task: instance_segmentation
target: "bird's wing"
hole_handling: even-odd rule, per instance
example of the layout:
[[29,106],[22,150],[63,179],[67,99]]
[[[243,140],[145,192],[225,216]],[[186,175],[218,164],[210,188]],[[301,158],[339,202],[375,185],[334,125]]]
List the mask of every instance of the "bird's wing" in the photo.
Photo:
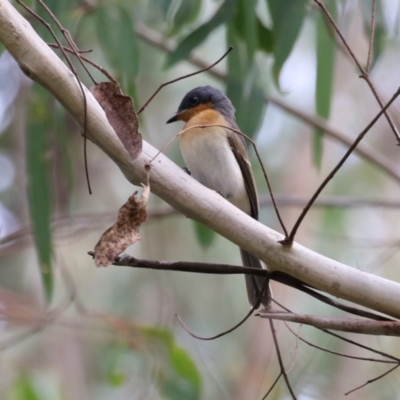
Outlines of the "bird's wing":
[[253,218],[258,220],[258,215],[259,209],[257,192],[254,177],[252,171],[251,165],[248,156],[246,146],[244,140],[242,136],[234,132],[230,131],[227,136],[231,147],[237,161],[240,167],[244,180],[248,196],[250,201],[251,211],[251,215]]

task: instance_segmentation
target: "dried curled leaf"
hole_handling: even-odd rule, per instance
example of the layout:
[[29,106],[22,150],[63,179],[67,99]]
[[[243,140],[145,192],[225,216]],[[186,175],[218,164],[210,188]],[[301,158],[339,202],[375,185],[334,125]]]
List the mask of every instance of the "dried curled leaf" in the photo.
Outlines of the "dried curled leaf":
[[101,82],[90,89],[90,91],[105,111],[108,121],[115,131],[122,143],[129,153],[133,160],[137,159],[141,153],[142,149],[142,135],[138,132],[139,123],[132,98],[123,94],[119,86],[116,82]]
[[94,251],[94,257],[96,266],[101,266],[105,267],[113,263],[116,257],[120,254],[130,245],[140,240],[140,235],[139,230],[140,226],[147,218],[147,212],[146,208],[150,190],[150,186],[143,185],[144,189],[141,198],[136,197],[137,192],[130,196],[128,200],[119,210],[117,220],[115,224],[104,232],[98,243],[96,245]]

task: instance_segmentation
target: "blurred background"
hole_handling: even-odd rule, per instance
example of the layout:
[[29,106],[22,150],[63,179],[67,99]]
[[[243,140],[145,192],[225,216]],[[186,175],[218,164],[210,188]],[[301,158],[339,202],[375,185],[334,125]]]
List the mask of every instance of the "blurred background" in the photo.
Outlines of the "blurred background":
[[[268,322],[253,317],[237,330],[215,341],[200,341],[190,336],[177,321],[177,313],[192,331],[202,336],[211,336],[234,326],[249,310],[243,277],[154,271],[115,267],[97,269],[87,251],[92,250],[103,232],[114,223],[118,209],[137,188],[129,184],[114,163],[92,143],[87,144],[88,167],[93,195],[89,195],[85,177],[82,131],[49,93],[26,78],[7,51],[0,47],[0,399],[31,399],[262,399],[280,372]],[[212,70],[163,88],[140,117],[143,138],[159,149],[181,128],[177,124],[165,125],[187,91],[199,85],[213,85],[227,92],[237,111],[237,121],[242,131],[254,138],[266,168],[286,227],[290,230],[307,201],[344,154],[351,143],[379,111],[379,105],[337,35],[314,1],[302,0],[49,0],[45,1],[82,50],[92,50],[84,56],[107,69],[140,107],[161,83],[197,70],[217,60],[231,44],[235,50]],[[300,227],[296,240],[313,250],[358,269],[393,280],[400,281],[398,264],[400,196],[399,148],[389,122],[383,116],[326,188]],[[379,358],[375,354],[308,327],[276,323],[283,360],[298,399],[343,399],[346,392],[387,371],[392,365],[345,358],[313,348],[296,338],[297,333],[307,341],[330,350],[355,356]],[[149,220],[141,228],[142,240],[127,250],[130,255],[151,260],[181,260],[241,264],[237,246],[174,211],[154,195],[150,197]],[[375,35],[369,75],[385,104],[400,85],[400,0],[375,1]],[[360,64],[366,69],[371,28],[372,0],[324,0]],[[319,315],[346,316],[341,312],[281,284],[273,284],[274,297],[294,312]],[[400,375],[397,371],[350,395],[354,399],[392,399],[399,398]],[[260,222],[281,232],[258,161],[249,148],[261,202]],[[347,334],[349,339],[400,357],[399,339]],[[47,30],[24,9],[17,7],[47,43],[55,42]],[[68,45],[49,16],[36,1],[25,3],[51,24],[62,43]],[[282,378],[269,396],[270,400],[291,398]],[[183,167],[177,140],[165,150],[166,155]],[[400,99],[389,110],[393,126],[399,127]],[[79,64],[70,56],[83,83],[94,85]],[[107,80],[98,70],[89,66],[97,81]]]

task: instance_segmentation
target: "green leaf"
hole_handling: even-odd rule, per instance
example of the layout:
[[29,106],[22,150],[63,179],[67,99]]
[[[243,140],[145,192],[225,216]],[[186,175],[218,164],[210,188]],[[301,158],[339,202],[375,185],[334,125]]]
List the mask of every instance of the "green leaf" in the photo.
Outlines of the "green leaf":
[[110,64],[120,75],[132,77],[136,76],[139,71],[139,50],[134,27],[134,23],[129,10],[121,6],[113,5],[106,5],[108,6],[98,7],[94,15],[95,19],[97,36],[100,44]]
[[[316,107],[316,111],[318,115],[326,119],[328,118],[330,113],[334,74],[335,54],[335,44],[327,28],[327,22],[321,13],[318,13],[316,22],[317,28],[317,37],[316,44],[317,62],[316,85],[315,99]],[[313,140],[313,164],[319,169],[321,165],[323,152],[323,131],[318,129],[314,131]],[[325,3],[334,18],[336,14],[335,4],[334,0],[330,0]]]
[[37,392],[32,383],[31,379],[25,374],[21,375],[14,384],[7,398],[9,400],[41,400],[42,398]]
[[231,25],[227,32],[227,40],[229,44],[234,46],[235,50],[229,55],[227,63],[228,69],[228,74],[227,95],[232,102],[236,110],[236,119],[241,131],[250,137],[254,137],[265,111],[266,104],[263,91],[259,85],[259,73],[255,64],[250,70],[247,65],[246,52],[240,51],[242,47],[235,29]]
[[235,21],[235,25],[239,34],[244,41],[246,45],[247,57],[247,64],[250,66],[252,63],[254,58],[254,54],[259,44],[259,31],[258,20],[255,12],[256,0],[238,0],[238,10]]
[[170,67],[178,62],[188,58],[193,49],[200,45],[208,36],[212,32],[221,25],[230,21],[236,13],[236,0],[225,0],[225,1],[212,18],[207,22],[189,34],[177,47],[173,52],[169,54],[166,60],[165,67]]
[[214,231],[199,222],[195,221],[193,221],[194,226],[196,235],[198,240],[202,247],[207,248],[211,245],[216,235]]
[[[187,352],[176,344],[176,342],[170,330],[151,327],[142,327],[140,332],[152,342],[157,341],[165,347],[167,351],[167,361],[168,365],[166,365],[163,373],[158,378],[158,383],[161,393],[167,398],[173,400],[196,400],[200,399],[201,391],[201,376],[195,364]],[[164,353],[161,349],[158,354]]]
[[171,36],[175,35],[182,30],[183,27],[190,24],[194,22],[198,16],[201,8],[201,4],[202,4],[200,0],[182,0],[180,6],[177,11],[173,18],[173,26],[169,34]]
[[272,53],[274,49],[274,35],[272,30],[268,28],[265,27],[262,22],[258,19],[257,18],[258,34],[258,41],[260,50],[261,50],[267,53]]
[[[387,34],[388,34],[385,19],[383,12],[383,6],[381,0],[377,0],[376,4],[375,21],[375,32],[373,46],[373,53],[372,55],[371,70],[384,50],[386,46]],[[366,35],[368,42],[370,37],[371,29],[372,0],[364,0],[359,3],[361,7],[364,23],[364,31]]]
[[162,15],[164,19],[166,18],[169,11],[172,3],[173,3],[173,0],[155,0],[157,5],[160,7],[162,14]]
[[51,211],[52,207],[51,200],[51,182],[50,178],[51,166],[50,160],[48,156],[49,149],[48,142],[48,136],[49,122],[51,117],[46,103],[49,101],[49,94],[44,90],[35,84],[35,92],[36,96],[31,105],[29,112],[28,125],[26,131],[26,141],[27,173],[28,181],[27,185],[28,199],[34,239],[39,261],[43,284],[48,301],[51,300],[53,289],[53,277],[51,261],[52,259],[52,236],[50,227]]
[[267,2],[273,24],[274,42],[274,57],[273,76],[277,86],[279,86],[279,74],[284,63],[290,54],[300,32],[306,12],[306,5],[310,2],[307,0],[266,0]]
[[200,388],[201,381],[199,373],[194,363],[186,351],[178,346],[174,346],[170,351],[170,355],[171,363],[175,371],[180,376],[189,382],[198,389]]

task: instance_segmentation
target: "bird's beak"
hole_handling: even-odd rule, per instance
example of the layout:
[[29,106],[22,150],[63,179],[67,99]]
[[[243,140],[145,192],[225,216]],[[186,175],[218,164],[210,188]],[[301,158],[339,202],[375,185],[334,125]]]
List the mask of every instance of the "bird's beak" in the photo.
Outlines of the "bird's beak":
[[168,119],[166,123],[168,124],[174,122],[181,120],[181,118],[182,114],[187,110],[182,110],[184,111],[178,111],[169,119]]
[[168,119],[166,123],[168,124],[174,122],[178,121],[178,117],[179,115],[177,112],[175,115]]

